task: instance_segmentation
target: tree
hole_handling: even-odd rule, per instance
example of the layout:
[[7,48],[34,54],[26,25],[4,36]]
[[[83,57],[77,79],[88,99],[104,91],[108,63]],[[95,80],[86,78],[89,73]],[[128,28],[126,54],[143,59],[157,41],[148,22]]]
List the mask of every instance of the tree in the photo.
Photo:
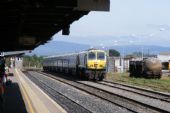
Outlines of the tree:
[[126,57],[140,57],[144,56],[142,52],[138,51],[137,51],[135,52],[134,52],[130,54],[126,55]]
[[42,67],[42,65],[43,57],[41,56],[39,57],[35,55],[31,56],[24,56],[23,59],[23,66],[26,67],[39,67],[37,68]]
[[120,53],[116,50],[113,49],[109,49],[109,56],[116,56],[116,57],[120,56]]

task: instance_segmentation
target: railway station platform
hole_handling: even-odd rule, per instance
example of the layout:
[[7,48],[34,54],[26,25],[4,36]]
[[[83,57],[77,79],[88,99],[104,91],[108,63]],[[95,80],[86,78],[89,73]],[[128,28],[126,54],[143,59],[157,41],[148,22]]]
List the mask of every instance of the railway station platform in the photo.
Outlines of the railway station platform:
[[11,69],[9,74],[8,79],[12,81],[12,83],[6,86],[5,91],[3,107],[3,111],[1,110],[0,109],[0,113],[66,113],[66,111],[55,102],[46,94],[37,86],[31,81],[18,69]]

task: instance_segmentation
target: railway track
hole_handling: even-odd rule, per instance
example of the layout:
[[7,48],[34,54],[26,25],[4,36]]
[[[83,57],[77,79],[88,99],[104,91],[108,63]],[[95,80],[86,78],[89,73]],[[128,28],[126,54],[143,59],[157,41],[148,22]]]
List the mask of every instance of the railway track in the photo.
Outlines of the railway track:
[[[47,90],[52,88],[55,92],[52,93],[53,96],[51,96],[59,105],[60,103],[62,107],[68,111],[66,112],[73,113],[88,113],[88,111],[92,112],[101,113],[105,112],[108,113],[116,112],[125,113],[131,113],[131,112],[125,109],[123,109],[118,106],[115,107],[112,103],[106,102],[103,102],[103,100],[99,99],[95,97],[95,98],[90,95],[86,94],[86,93],[82,91],[78,92],[78,93],[82,92],[84,93],[80,94],[74,93],[73,93],[75,89],[77,90],[77,89],[68,85],[59,81],[53,79],[49,77],[40,75],[39,73],[39,75],[36,73],[27,73],[26,71],[25,75],[29,78],[48,94],[48,95],[51,94],[51,90]],[[58,97],[58,93],[62,95],[68,99],[65,103],[65,101],[61,95],[60,97],[56,99],[56,97]],[[77,110],[80,106],[88,110],[87,111]],[[67,101],[70,100],[74,102],[78,105],[81,105],[77,107],[73,104]],[[65,106],[69,106],[73,111],[67,110],[70,109]],[[60,90],[66,90],[69,92],[63,92]],[[93,97],[88,99],[87,99],[87,96]],[[76,99],[72,98],[73,95],[76,97]],[[84,104],[89,104],[90,108],[86,105]],[[77,96],[80,95],[78,96],[82,97],[78,99]],[[62,102],[58,102],[58,100],[62,100]],[[82,94],[84,95],[86,96],[84,97],[82,96]],[[71,93],[74,94],[70,96]],[[80,102],[83,101],[83,103]],[[64,106],[63,104],[64,101]],[[108,105],[106,104],[108,103]],[[42,84],[39,84],[40,83]],[[99,105],[101,106],[98,106]],[[95,106],[97,107],[94,107]],[[104,106],[106,107],[103,107]],[[95,108],[97,109],[94,109]],[[77,111],[74,111],[75,110]]]
[[[78,104],[72,100],[68,98],[68,97],[63,94],[58,92],[57,90],[52,87],[51,87],[43,82],[43,80],[39,80],[39,79],[35,77],[30,75],[29,73],[24,73],[28,75],[29,75],[29,79],[30,79],[44,91],[54,100],[58,103],[60,103],[60,104],[67,112],[72,113],[81,113],[79,112],[84,113],[92,113],[92,112],[82,106]],[[74,109],[75,108],[77,109]]]
[[[134,99],[123,96],[106,90],[90,85],[89,84],[78,81],[74,81],[69,79],[64,79],[60,77],[55,76],[50,74],[39,72],[37,72],[43,75],[45,75],[56,80],[72,86],[83,91],[95,96],[99,97],[100,98],[110,102],[121,107],[128,109],[129,111],[136,112],[146,113],[150,112],[148,113],[155,112],[161,112],[166,113],[170,112],[170,110],[165,108],[159,107],[158,105],[158,107],[151,105],[150,105],[146,103],[140,102]],[[110,85],[109,87],[111,87]]]
[[156,91],[148,90],[146,89],[133,86],[120,83],[108,81],[107,80],[103,80],[105,81],[97,82],[99,84],[106,85],[106,86],[120,89],[131,92],[141,95],[152,98],[162,100],[160,101],[170,102],[170,94],[162,93]]

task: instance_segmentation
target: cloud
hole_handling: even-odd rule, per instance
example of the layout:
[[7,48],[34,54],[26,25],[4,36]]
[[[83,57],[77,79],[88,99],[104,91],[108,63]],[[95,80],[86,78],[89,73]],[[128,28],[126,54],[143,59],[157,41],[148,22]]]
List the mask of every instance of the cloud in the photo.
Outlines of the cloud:
[[155,36],[155,33],[151,33],[150,35],[149,33],[149,37],[151,37]]
[[160,28],[160,31],[165,31],[167,29],[165,28]]
[[161,31],[170,30],[170,25],[166,25],[162,24],[163,25],[152,24],[148,24],[147,27],[154,29],[160,30]]
[[116,36],[108,36],[104,35],[98,36],[75,36],[71,35],[66,37],[60,35],[56,35],[56,37],[52,39],[55,41],[74,42],[72,43],[87,44],[93,46],[97,46],[104,47],[116,45],[116,46],[118,45],[122,46],[120,45],[154,45],[165,46],[169,46],[170,39],[169,38],[170,35],[168,31],[160,32],[159,30],[156,32],[152,31],[152,32],[144,34],[137,34],[133,33],[129,35]]

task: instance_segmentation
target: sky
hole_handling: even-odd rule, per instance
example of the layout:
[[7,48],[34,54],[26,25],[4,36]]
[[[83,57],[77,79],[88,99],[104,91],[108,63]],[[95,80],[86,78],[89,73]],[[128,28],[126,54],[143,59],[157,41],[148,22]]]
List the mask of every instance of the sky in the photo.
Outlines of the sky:
[[94,11],[83,17],[78,21],[75,21],[72,25],[71,23],[70,34],[69,36],[62,36],[61,32],[60,32],[53,36],[53,41],[59,41],[72,42],[86,44],[93,46],[98,45],[104,46],[121,45],[152,45],[169,46],[170,40],[170,0],[110,0],[111,2],[110,7],[110,11],[108,12],[96,12]]

